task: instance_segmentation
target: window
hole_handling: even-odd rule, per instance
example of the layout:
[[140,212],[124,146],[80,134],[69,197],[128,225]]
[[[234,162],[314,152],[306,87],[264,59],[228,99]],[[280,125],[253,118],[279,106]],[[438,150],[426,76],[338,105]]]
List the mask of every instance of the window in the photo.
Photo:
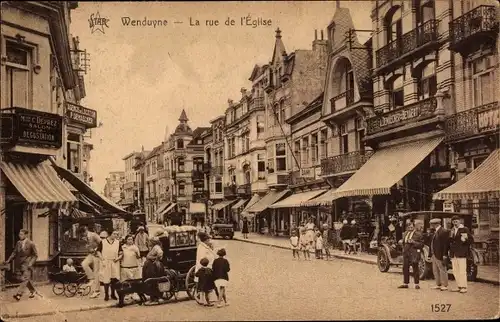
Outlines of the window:
[[179,182],[178,186],[179,192],[179,196],[185,196],[185,183],[183,182]]
[[236,179],[235,170],[233,169],[229,169],[228,173],[229,177],[230,184],[236,184]]
[[435,16],[434,1],[425,1],[421,0],[422,4],[419,6],[417,6],[417,25],[421,25],[430,20],[435,19]]
[[320,135],[320,158],[322,159],[327,157],[327,130],[325,129],[326,130],[321,130]]
[[156,173],[157,168],[156,161],[153,161],[152,164],[152,175],[155,175]]
[[311,161],[313,165],[317,162],[319,161],[318,139],[318,134],[316,133],[311,136]]
[[497,63],[494,54],[489,56],[485,56],[473,61],[471,64],[473,76],[472,75],[473,83],[473,103],[474,107],[476,107],[490,103],[495,100],[495,94],[496,89],[494,83],[495,85],[495,69]]
[[286,115],[285,106],[284,101],[280,101],[279,106],[279,121],[282,125],[283,124],[285,123]]
[[274,104],[272,109],[273,117],[273,124],[276,125],[274,126],[279,125],[279,113],[280,109],[278,104]]
[[264,139],[265,130],[265,126],[263,118],[263,116],[259,115],[257,117],[257,139]]
[[430,155],[430,166],[433,167],[447,167],[448,163],[448,155],[447,150],[449,150],[445,147],[437,147]]
[[404,106],[404,96],[403,81],[403,77],[401,76],[395,80],[391,84],[389,88],[389,101],[390,109],[395,109]]
[[280,144],[276,144],[276,171],[286,171],[286,154],[285,143],[278,143]]
[[75,173],[81,173],[81,142],[80,135],[75,133],[70,132],[67,136],[67,169]]
[[309,138],[307,137],[302,139],[302,151],[301,155],[302,155],[301,165],[304,166],[308,166],[309,164]]
[[397,8],[396,11],[386,17],[386,21],[385,22],[387,30],[386,40],[388,45],[391,41],[401,40],[402,35],[403,33],[402,20],[402,12],[401,8]]
[[244,137],[244,142],[245,150],[243,151],[248,152],[250,149],[250,137],[249,132],[247,132]]
[[197,193],[201,193],[204,192],[204,182],[202,181],[197,181],[193,182],[193,192]]
[[222,193],[222,182],[215,182],[215,193]]
[[193,170],[196,171],[202,172],[203,170],[203,158],[200,158],[198,157],[193,159]]
[[185,170],[185,162],[184,158],[178,158],[177,164],[178,162],[177,171],[180,172],[184,172]]
[[265,179],[265,162],[264,157],[262,154],[258,154],[257,157],[257,163],[258,179],[260,180]]
[[184,143],[183,139],[177,139],[177,148],[179,149],[183,149],[184,147]]
[[231,137],[231,149],[230,147],[231,155],[229,156],[234,157],[236,153],[236,148],[235,150],[236,144],[234,136],[232,139]]
[[5,97],[7,106],[12,107],[17,107],[30,108],[31,94],[31,51],[26,48],[18,46],[10,42],[6,42],[6,60],[5,64],[6,68],[6,93]]
[[295,158],[300,165],[301,159],[300,141],[301,140],[298,140],[294,142],[294,152]]
[[340,148],[341,154],[345,154],[349,152],[348,135],[348,130],[347,123],[340,125]]
[[426,99],[427,98],[432,97],[436,94],[437,90],[436,66],[435,62],[434,62],[427,65],[423,68],[420,76],[417,82],[417,94],[420,100]]
[[365,136],[365,130],[364,121],[361,117],[357,117],[355,121],[356,131],[356,143],[357,151],[364,153],[365,149],[363,140]]

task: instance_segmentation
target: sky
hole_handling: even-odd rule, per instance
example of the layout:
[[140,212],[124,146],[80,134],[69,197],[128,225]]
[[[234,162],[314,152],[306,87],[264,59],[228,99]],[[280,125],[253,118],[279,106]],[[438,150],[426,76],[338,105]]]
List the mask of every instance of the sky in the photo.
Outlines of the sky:
[[[90,172],[94,179],[94,187],[99,191],[103,190],[105,179],[110,171],[125,170],[122,158],[133,151],[149,150],[163,142],[166,133],[175,130],[182,108],[186,111],[191,129],[200,126],[209,126],[209,121],[224,113],[228,105],[228,99],[239,100],[241,96],[240,88],[251,89],[251,83],[248,79],[255,64],[266,64],[271,60],[274,46],[276,27],[282,29],[282,39],[288,53],[298,49],[310,49],[314,36],[314,30],[325,30],[334,15],[336,5],[334,1],[312,1],[308,2],[188,2],[158,3],[79,2],[79,7],[71,12],[71,34],[80,38],[80,48],[88,50],[90,69],[85,76],[86,96],[80,104],[97,111],[98,123],[102,121],[102,126],[92,130],[91,138],[86,140],[95,146],[91,153]],[[357,29],[371,29],[371,3],[367,1],[342,1],[340,6],[349,8]],[[167,26],[123,26],[122,17],[140,20],[167,20]],[[241,18],[249,15],[252,19],[271,20],[271,26],[241,26]],[[101,18],[107,18],[106,26],[90,27],[89,17],[98,13]],[[220,26],[205,26],[207,20],[219,20]],[[226,26],[224,22],[228,17],[235,20],[235,26]],[[197,21],[201,22],[199,26],[190,26]]]

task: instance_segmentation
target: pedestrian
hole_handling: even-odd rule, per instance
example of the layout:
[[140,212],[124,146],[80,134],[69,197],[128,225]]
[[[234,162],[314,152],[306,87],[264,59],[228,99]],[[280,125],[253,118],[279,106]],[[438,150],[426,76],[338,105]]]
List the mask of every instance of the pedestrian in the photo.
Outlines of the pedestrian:
[[36,245],[28,238],[29,231],[25,229],[21,229],[18,236],[19,238],[11,254],[5,263],[6,264],[10,264],[10,262],[14,261],[14,272],[17,278],[21,282],[13,298],[17,301],[21,299],[26,287],[30,292],[29,298],[33,298],[37,292],[31,281],[31,276],[33,268],[38,256]]
[[125,244],[122,246],[122,250],[123,254],[121,261],[121,280],[123,281],[131,279],[140,279],[140,269],[139,269],[141,257],[140,251],[137,245],[134,244],[134,238],[132,235],[128,235],[125,240]]
[[350,237],[351,235],[350,231],[350,227],[347,220],[343,219],[343,224],[340,231],[340,236],[345,254],[347,254],[349,250]]
[[204,294],[205,306],[215,306],[210,301],[209,295],[211,291],[215,289],[215,285],[213,279],[213,273],[212,269],[208,267],[209,263],[209,259],[205,258],[202,258],[199,263],[201,267],[196,271],[195,276],[198,281],[198,292]]
[[247,217],[244,217],[243,220],[242,228],[242,232],[244,239],[248,239],[249,228],[248,225],[248,221]]
[[[206,258],[209,262],[207,267],[212,269],[213,262],[217,256],[214,250],[214,247],[208,234],[202,232],[197,234],[199,242],[197,247],[196,260],[196,266],[195,270],[198,271],[201,267],[201,259]],[[218,291],[215,287],[215,292],[218,298]],[[195,275],[195,283],[199,280]]]
[[290,241],[293,257],[295,260],[296,256],[300,261],[300,255],[299,251],[300,247],[299,242],[299,237],[298,237],[296,232],[294,231],[292,231],[292,236],[290,237]]
[[213,276],[214,282],[219,294],[218,298],[219,302],[217,306],[222,308],[222,299],[227,307],[229,304],[227,301],[226,292],[229,279],[228,274],[230,270],[230,265],[228,261],[225,257],[227,253],[226,254],[226,249],[222,248],[217,251],[218,258],[214,260],[213,265]]
[[305,228],[302,228],[300,231],[301,235],[300,236],[299,243],[300,241],[300,248],[303,252],[304,258],[306,260],[311,260],[309,250],[310,252],[310,245],[306,232]]
[[316,237],[315,248],[316,246],[316,258],[319,259],[323,259],[323,246],[324,248],[323,240],[321,232],[318,231]]
[[451,290],[454,292],[467,293],[467,257],[469,254],[470,246],[473,242],[473,238],[468,228],[463,225],[459,216],[453,216],[452,221],[453,227],[451,231],[450,242],[450,249],[449,249],[453,272],[457,286],[457,288]]
[[[157,236],[152,236],[148,241],[148,245],[150,249],[146,257],[146,260],[142,269],[142,280],[144,281],[150,278],[155,278],[160,277],[164,275],[164,266],[162,262],[163,255],[163,251],[160,240]],[[145,293],[150,296],[150,303],[160,302],[162,294],[159,291],[158,286],[150,284],[147,289]]]
[[76,272],[76,267],[75,269],[74,263],[72,258],[68,258],[66,261],[66,263],[63,267],[63,272]]
[[101,258],[101,254],[99,250],[101,246],[102,240],[100,236],[97,233],[89,231],[88,226],[80,226],[80,233],[82,238],[86,243],[88,254],[82,262],[82,267],[89,281],[87,285],[94,291],[90,294],[90,298],[97,298],[100,294],[100,286],[99,277]]
[[355,256],[357,253],[356,245],[359,239],[359,235],[358,228],[356,221],[354,219],[351,221],[350,232],[350,241],[349,246],[350,244],[349,250],[349,254],[350,254],[352,250]]
[[449,240],[450,232],[441,226],[441,219],[437,218],[430,219],[430,224],[434,231],[431,241],[430,253],[431,257],[432,266],[433,274],[435,279],[436,285],[431,288],[433,289],[438,289],[444,291],[448,289],[447,259],[449,248]]
[[409,269],[411,265],[413,270],[413,274],[415,289],[420,289],[419,282],[419,263],[421,254],[421,250],[424,246],[423,241],[423,237],[420,231],[416,230],[414,222],[409,222],[407,225],[407,230],[404,234],[403,238],[401,242],[403,246],[403,276],[404,280],[403,284],[398,287],[401,288],[408,288],[410,277]]
[[323,224],[323,233],[322,231],[323,239],[323,247],[325,251],[325,260],[329,260],[331,255],[330,252],[330,248],[332,247],[334,238],[332,229],[330,229],[327,223]]
[[308,220],[308,221],[305,226],[306,233],[308,242],[309,242],[309,247],[310,249],[314,249],[315,231],[315,226],[314,221],[312,217],[311,216]]
[[140,253],[141,259],[141,266],[143,265],[146,259],[146,257],[149,251],[148,245],[148,241],[149,237],[145,230],[144,226],[139,226],[137,229],[137,233],[134,241],[138,248]]
[[107,238],[103,240],[98,249],[101,254],[102,260],[100,270],[100,280],[104,285],[105,296],[104,300],[108,301],[110,297],[109,291],[111,287],[111,299],[117,300],[115,289],[115,283],[120,280],[120,261],[123,255],[122,247],[118,239],[119,233],[116,229]]

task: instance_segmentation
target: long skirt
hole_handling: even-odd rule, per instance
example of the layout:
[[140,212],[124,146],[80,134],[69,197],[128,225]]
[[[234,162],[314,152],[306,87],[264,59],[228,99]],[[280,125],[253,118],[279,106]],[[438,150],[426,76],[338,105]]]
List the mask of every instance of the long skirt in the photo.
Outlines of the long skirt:
[[100,265],[100,281],[105,284],[109,284],[111,281],[111,279],[115,279],[119,280],[120,278],[120,263],[119,261],[115,262],[113,260],[107,259],[103,259]]
[[164,265],[159,261],[146,260],[146,261],[143,266],[142,275],[143,280],[150,278],[160,277],[165,275],[165,272]]

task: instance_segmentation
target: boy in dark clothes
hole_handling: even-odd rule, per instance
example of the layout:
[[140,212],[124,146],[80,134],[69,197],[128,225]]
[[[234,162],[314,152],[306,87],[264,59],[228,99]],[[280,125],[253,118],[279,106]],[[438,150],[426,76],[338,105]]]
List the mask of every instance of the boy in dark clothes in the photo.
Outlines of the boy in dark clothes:
[[225,305],[228,305],[226,297],[226,288],[229,280],[228,273],[230,270],[230,266],[228,260],[223,257],[227,255],[224,247],[217,252],[219,258],[215,259],[212,266],[213,270],[213,278],[216,286],[218,290],[219,296],[218,301],[219,299],[218,307],[222,307],[222,300],[224,300]]
[[214,304],[210,303],[209,296],[210,292],[215,288],[212,269],[208,268],[209,260],[206,258],[202,258],[199,263],[203,266],[196,272],[195,276],[198,277],[198,292],[203,292],[205,295],[205,299],[206,301],[205,306],[214,306]]

